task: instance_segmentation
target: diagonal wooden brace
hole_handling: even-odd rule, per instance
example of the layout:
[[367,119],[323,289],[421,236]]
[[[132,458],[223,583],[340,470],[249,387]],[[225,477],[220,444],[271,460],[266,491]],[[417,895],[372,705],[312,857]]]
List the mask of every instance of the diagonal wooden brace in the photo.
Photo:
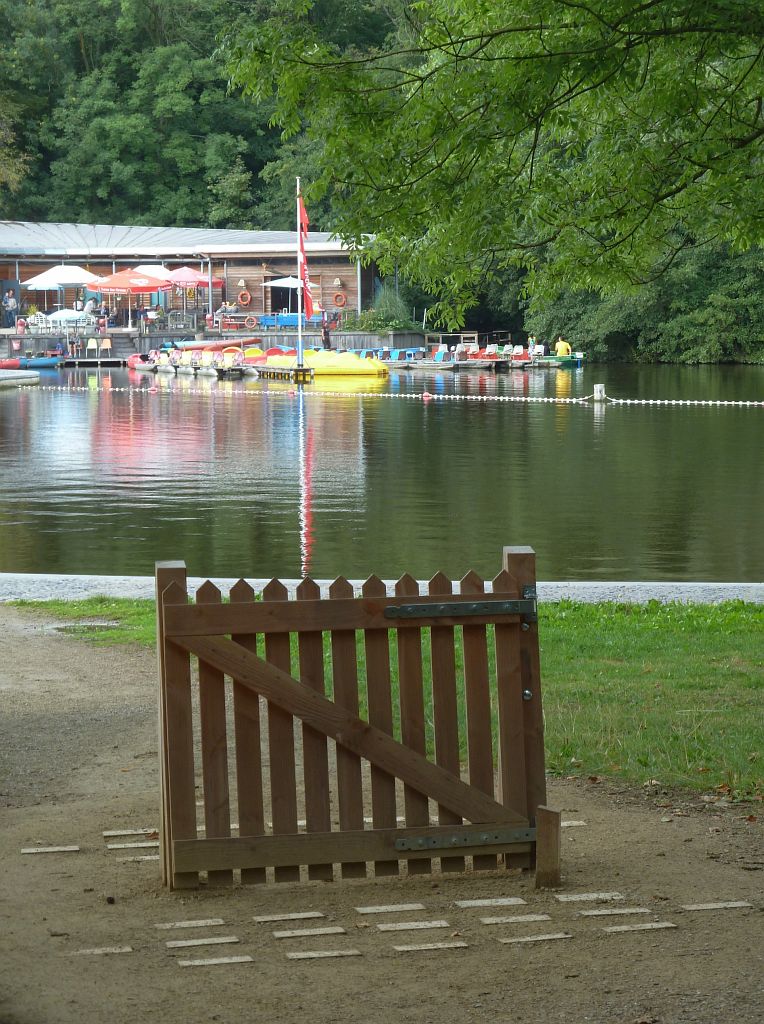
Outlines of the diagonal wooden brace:
[[457,777],[331,701],[316,691],[226,637],[216,636],[173,636],[169,642],[192,654],[226,674],[351,751],[367,760],[470,822],[528,825],[527,819],[462,781]]

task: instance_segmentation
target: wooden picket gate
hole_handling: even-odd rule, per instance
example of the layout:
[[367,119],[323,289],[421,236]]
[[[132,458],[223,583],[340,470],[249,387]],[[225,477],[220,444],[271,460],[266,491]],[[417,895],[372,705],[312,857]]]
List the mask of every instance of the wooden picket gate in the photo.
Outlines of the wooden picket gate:
[[[414,578],[403,576],[390,597],[381,579],[369,578],[357,598],[349,581],[337,578],[324,599],[316,582],[304,579],[292,600],[282,582],[270,581],[259,600],[244,580],[232,586],[228,603],[208,580],[188,603],[185,565],[174,561],[156,564],[160,706],[161,846],[164,883],[174,888],[194,887],[205,870],[210,884],[230,884],[238,869],[243,883],[265,883],[269,867],[276,882],[309,879],[332,879],[337,864],[342,877],[366,877],[369,864],[376,875],[396,875],[405,859],[409,875],[430,872],[437,857],[441,871],[464,871],[469,856],[474,870],[536,866],[536,885],[559,885],[560,813],[547,809],[536,605],[535,556],[530,548],[504,548],[504,566],[489,591],[473,572],[463,578],[457,595],[445,575],[435,575],[422,596]],[[197,782],[203,794],[203,828],[197,828]],[[198,660],[198,686],[192,670],[192,656]]]

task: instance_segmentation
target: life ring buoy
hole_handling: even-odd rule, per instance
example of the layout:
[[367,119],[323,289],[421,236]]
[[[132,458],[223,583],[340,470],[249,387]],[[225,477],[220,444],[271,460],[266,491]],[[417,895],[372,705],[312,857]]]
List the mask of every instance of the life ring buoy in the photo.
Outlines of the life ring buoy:
[[334,305],[341,308],[345,306],[347,301],[345,294],[341,292],[337,292],[333,297],[333,301]]
[[190,286],[186,288],[186,298],[189,300],[193,300],[196,295],[196,291],[195,287]]
[[247,316],[244,321],[244,325],[249,329],[253,329],[257,324],[257,319],[253,316]]
[[251,294],[246,290],[242,290],[238,295],[238,304],[245,307],[251,305]]

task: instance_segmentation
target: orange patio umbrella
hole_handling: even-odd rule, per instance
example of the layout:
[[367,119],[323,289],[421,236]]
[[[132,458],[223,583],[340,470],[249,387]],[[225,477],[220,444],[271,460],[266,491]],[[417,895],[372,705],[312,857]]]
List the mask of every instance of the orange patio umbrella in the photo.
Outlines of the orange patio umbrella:
[[[138,295],[170,290],[173,286],[173,282],[127,269],[100,279],[90,285],[91,289],[107,294],[117,294]],[[131,306],[129,301],[128,310],[128,326],[132,327],[131,312]]]

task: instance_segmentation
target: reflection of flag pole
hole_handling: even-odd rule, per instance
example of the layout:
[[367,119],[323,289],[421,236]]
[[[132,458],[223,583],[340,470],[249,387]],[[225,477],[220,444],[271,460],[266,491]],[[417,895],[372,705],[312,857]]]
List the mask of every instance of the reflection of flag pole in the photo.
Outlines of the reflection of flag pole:
[[312,551],[313,537],[312,508],[312,485],[313,435],[311,427],[306,428],[305,415],[305,393],[300,387],[298,401],[299,459],[300,476],[299,515],[301,573],[303,577],[309,575]]

